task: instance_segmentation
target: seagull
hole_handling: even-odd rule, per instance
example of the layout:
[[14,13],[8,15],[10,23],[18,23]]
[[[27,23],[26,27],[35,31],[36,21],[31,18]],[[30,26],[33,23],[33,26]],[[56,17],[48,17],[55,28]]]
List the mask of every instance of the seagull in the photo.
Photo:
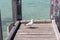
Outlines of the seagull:
[[32,26],[33,24],[33,19],[30,19],[32,20],[25,25],[27,26]]

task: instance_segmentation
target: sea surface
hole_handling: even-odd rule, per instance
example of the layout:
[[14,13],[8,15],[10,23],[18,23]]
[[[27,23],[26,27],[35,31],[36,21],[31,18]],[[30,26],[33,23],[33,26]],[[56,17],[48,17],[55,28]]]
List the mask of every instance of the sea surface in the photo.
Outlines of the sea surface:
[[[22,19],[25,20],[31,20],[29,19],[40,20],[45,19],[46,20],[50,18],[50,0],[22,0]],[[4,40],[5,40],[5,39],[7,36],[7,27],[10,26],[8,25],[12,23],[12,0],[0,0],[0,7],[1,11],[2,23],[3,35]]]

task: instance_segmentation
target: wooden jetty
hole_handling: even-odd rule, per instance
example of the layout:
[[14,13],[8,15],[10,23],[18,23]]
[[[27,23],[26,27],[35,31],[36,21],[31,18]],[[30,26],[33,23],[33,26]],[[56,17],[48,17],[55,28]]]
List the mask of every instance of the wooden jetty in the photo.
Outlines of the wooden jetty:
[[[53,7],[54,7],[52,3],[53,3],[53,0],[51,0],[51,4],[50,15],[52,20],[38,20],[34,20],[34,25],[33,23],[32,27],[31,27],[24,25],[30,21],[31,20],[22,20],[22,12],[21,7],[22,3],[21,5],[21,0],[17,0],[16,2],[16,0],[12,0],[12,4],[13,8],[12,6],[13,10],[13,23],[8,27],[9,31],[8,32],[9,34],[7,38],[5,39],[8,40],[60,40],[60,36],[59,31],[55,22],[54,20],[54,22],[52,21],[54,18],[52,18],[53,14]],[[57,11],[56,13],[58,13]],[[16,3],[17,3],[17,4],[16,5]],[[57,4],[56,3],[56,5],[57,5]],[[52,15],[52,16],[51,17],[51,15]]]
[[[32,26],[32,27],[24,25],[30,21],[31,20],[22,20],[22,5],[21,1],[23,0],[12,0],[12,11],[13,23],[10,24],[8,28],[8,35],[6,39],[7,40],[60,40],[60,32],[59,34],[60,26],[60,21],[57,20],[60,20],[60,17],[57,17],[58,13],[60,12],[60,8],[58,6],[58,1],[60,0],[51,0],[50,10],[50,14],[51,20],[34,20],[34,22]],[[1,15],[0,18],[0,40],[3,40],[2,31],[2,26],[1,19]],[[56,14],[56,16],[54,15],[52,14]],[[59,5],[60,5],[60,4],[59,3]],[[60,16],[60,15],[59,14],[59,16]],[[54,17],[53,18],[53,16],[54,16]],[[54,19],[54,20],[53,21],[53,19]],[[55,22],[56,22],[56,23],[55,24]],[[57,26],[57,24],[58,24],[58,25]],[[59,30],[58,31],[58,29],[59,29]]]
[[42,23],[44,24],[40,23],[38,24],[34,23],[33,26],[35,28],[29,28],[29,26],[26,26],[23,24],[22,23],[18,31],[17,32],[15,37],[14,40],[56,40],[56,36],[55,36],[53,31],[52,30],[51,23]]
[[[48,21],[48,20],[46,20],[45,21],[44,20],[42,21],[42,20],[38,20],[36,21],[35,19],[34,24],[32,25],[32,27],[27,26],[25,24],[30,21],[29,20],[27,21],[27,20],[24,20],[24,21],[17,21],[16,24],[15,24],[16,26],[15,26],[12,28],[8,37],[7,40],[59,40],[59,38],[57,38],[56,34],[53,29],[52,22],[51,20]],[[58,35],[58,32],[57,32],[57,35]],[[19,23],[21,23],[20,25]],[[19,24],[19,26],[17,24]],[[17,27],[19,27],[17,28]],[[58,36],[59,37],[59,36]]]

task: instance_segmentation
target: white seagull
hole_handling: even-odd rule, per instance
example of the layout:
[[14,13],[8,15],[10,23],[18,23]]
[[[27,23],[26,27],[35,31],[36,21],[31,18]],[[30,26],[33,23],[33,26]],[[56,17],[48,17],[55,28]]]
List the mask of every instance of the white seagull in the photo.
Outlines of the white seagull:
[[32,26],[33,24],[33,20],[32,18],[30,22],[25,25],[27,26]]

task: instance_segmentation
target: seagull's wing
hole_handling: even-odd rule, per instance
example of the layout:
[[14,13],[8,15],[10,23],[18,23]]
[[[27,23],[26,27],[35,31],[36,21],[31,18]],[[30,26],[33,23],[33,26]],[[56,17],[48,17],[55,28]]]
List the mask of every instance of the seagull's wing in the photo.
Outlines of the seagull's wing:
[[30,22],[26,24],[26,26],[31,25],[31,22]]
[[28,26],[30,25],[30,27],[33,23],[33,20],[30,21],[30,22],[25,25]]

